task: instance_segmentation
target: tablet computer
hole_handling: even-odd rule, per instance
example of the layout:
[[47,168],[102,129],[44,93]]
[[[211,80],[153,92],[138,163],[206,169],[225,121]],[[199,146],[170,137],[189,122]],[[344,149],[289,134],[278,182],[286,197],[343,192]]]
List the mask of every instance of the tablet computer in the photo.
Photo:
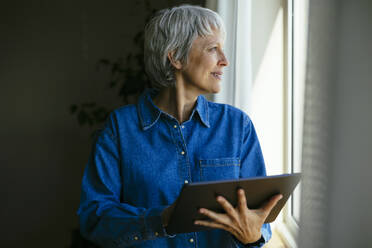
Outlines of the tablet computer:
[[282,198],[272,210],[266,219],[265,223],[273,222],[276,218],[300,180],[301,173],[295,173],[293,174],[287,174],[272,176],[258,177],[243,179],[219,181],[200,182],[185,184],[182,189],[180,195],[176,201],[174,210],[171,216],[166,231],[171,234],[194,232],[210,229],[209,227],[194,225],[194,221],[198,219],[207,219],[207,217],[197,212],[202,207],[218,212],[225,212],[216,199],[217,195],[221,195],[227,199],[234,207],[237,203],[237,191],[240,187],[244,189],[246,196],[248,208],[253,209],[259,208],[274,195],[279,194],[283,194]]

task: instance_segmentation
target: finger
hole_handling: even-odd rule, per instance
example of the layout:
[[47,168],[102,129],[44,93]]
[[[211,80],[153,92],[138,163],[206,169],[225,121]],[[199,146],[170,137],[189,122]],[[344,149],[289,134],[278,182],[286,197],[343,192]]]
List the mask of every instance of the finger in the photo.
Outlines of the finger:
[[235,209],[234,208],[230,203],[230,202],[225,199],[224,197],[220,196],[218,196],[217,199],[217,201],[223,208],[228,215],[236,219],[237,218],[237,214]]
[[209,227],[223,229],[223,230],[227,230],[229,228],[226,225],[212,221],[202,220],[198,220],[194,221],[194,224],[197,225]]
[[199,212],[215,222],[216,222],[227,225],[229,224],[229,222],[226,214],[223,214],[217,213],[213,211],[203,208],[202,207],[199,211]]
[[211,221],[201,220],[197,220],[193,222],[195,223],[193,224],[208,227],[222,229],[229,232],[234,235],[237,236],[237,232],[232,228],[226,225],[219,223]]
[[239,189],[238,192],[238,207],[239,211],[243,213],[248,209],[247,204],[245,192],[243,189]]
[[260,209],[262,210],[268,215],[277,203],[283,196],[280,194],[278,194],[274,196]]

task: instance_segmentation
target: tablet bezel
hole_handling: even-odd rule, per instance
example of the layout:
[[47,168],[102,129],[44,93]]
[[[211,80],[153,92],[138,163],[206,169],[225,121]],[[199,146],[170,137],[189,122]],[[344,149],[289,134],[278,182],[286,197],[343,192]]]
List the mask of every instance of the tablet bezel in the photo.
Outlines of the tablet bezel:
[[265,223],[269,223],[274,221],[285,204],[301,178],[301,173],[295,173],[291,174],[286,174],[271,176],[258,177],[243,179],[218,181],[200,182],[185,184],[184,185],[176,202],[175,207],[167,227],[167,233],[172,234],[194,232],[211,229],[203,226],[198,226],[193,224],[196,219],[206,219],[206,217],[198,213],[198,208],[203,207],[218,212],[223,212],[222,208],[216,200],[217,195],[223,195],[234,207],[237,202],[237,189],[242,188],[245,190],[248,208],[254,209],[258,208],[274,195],[281,193],[283,197],[272,210],[268,217],[266,218]]

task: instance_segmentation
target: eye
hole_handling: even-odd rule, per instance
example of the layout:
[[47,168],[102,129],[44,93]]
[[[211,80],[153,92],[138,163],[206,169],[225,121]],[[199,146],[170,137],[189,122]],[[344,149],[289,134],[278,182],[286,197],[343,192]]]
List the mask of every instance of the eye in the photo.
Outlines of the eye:
[[216,51],[217,50],[217,46],[211,48],[208,50],[212,51]]

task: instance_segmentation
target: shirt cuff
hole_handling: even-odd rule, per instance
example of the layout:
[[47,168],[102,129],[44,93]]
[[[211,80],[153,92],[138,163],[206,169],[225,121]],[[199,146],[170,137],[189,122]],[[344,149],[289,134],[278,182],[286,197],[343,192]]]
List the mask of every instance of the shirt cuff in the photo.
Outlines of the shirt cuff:
[[[266,244],[265,243],[269,241],[271,237],[271,229],[269,224],[263,224],[263,226],[261,229],[261,238],[256,242],[258,243],[244,245],[243,243],[242,243],[231,234],[235,243],[237,247],[242,248],[247,248],[245,247],[253,248],[257,248],[261,247]],[[258,242],[259,241],[261,242]]]
[[140,221],[138,223],[138,228],[134,232],[128,233],[113,241],[112,245],[109,247],[124,247],[133,246],[142,242],[146,240],[151,240],[162,237],[174,237],[167,234],[165,229],[162,224],[161,215],[163,211],[167,206],[161,206],[159,207],[151,208],[146,211],[139,217]]
[[162,219],[161,217],[162,213],[167,206],[159,206],[161,207],[150,208],[152,209],[148,210],[145,216],[145,226],[148,240],[149,239],[154,239],[160,237],[169,237],[171,238],[177,236],[175,235],[170,235],[167,233],[165,228],[162,223]]
[[233,236],[234,241],[236,245],[240,248],[253,248],[262,247],[266,242],[262,234],[260,238],[260,239],[253,243],[245,244],[244,244],[237,239]]

